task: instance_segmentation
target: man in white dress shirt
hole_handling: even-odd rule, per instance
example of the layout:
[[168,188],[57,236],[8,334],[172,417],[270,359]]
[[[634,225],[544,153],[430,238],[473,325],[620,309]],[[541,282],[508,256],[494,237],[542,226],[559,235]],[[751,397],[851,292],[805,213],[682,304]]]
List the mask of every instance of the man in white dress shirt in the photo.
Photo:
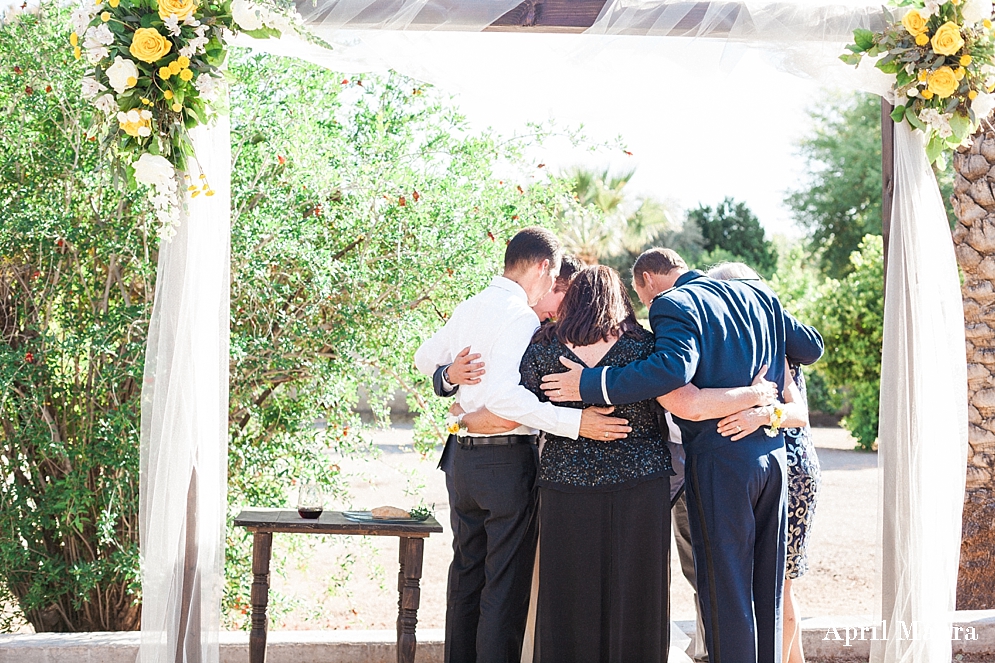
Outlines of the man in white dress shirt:
[[429,376],[452,362],[466,346],[481,354],[489,369],[479,383],[461,386],[456,397],[463,410],[470,413],[482,408],[520,425],[499,435],[462,434],[451,450],[450,499],[454,529],[454,558],[450,568],[447,601],[445,663],[519,663],[527,615],[537,533],[535,513],[534,483],[537,470],[536,435],[540,430],[571,438],[620,439],[629,431],[625,421],[607,416],[611,409],[567,409],[543,402],[520,384],[519,364],[540,321],[531,307],[551,290],[559,269],[561,250],[556,237],[545,229],[534,227],[521,230],[506,246],[504,275],[494,278],[489,287],[458,306],[444,327],[418,349],[414,359],[419,370]]

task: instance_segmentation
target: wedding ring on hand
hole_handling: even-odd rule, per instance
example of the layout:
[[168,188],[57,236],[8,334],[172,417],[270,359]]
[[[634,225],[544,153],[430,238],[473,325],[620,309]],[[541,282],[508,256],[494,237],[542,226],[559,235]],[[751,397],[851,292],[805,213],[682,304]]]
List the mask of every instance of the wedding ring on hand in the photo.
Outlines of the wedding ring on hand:
[[736,429],[737,432],[742,432],[742,428],[741,426],[737,426]]
[[604,434],[605,439],[609,439],[610,437],[610,433],[606,431]]

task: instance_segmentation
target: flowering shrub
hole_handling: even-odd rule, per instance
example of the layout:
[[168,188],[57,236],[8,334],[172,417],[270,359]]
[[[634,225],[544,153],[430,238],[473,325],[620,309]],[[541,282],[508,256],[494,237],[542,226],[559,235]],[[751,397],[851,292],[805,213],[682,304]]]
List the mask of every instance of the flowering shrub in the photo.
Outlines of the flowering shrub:
[[300,24],[292,3],[257,6],[246,0],[99,0],[92,4],[85,2],[71,13],[72,31],[69,38],[75,56],[92,66],[82,81],[82,95],[103,114],[107,140],[125,162],[129,181],[152,187],[152,201],[161,227],[160,234],[167,239],[174,233],[179,214],[180,181],[191,195],[214,195],[207,181],[191,183],[190,172],[196,161],[188,130],[211,121],[221,108],[225,79],[222,69],[227,55],[226,39],[239,31],[258,38],[276,36]]
[[882,32],[876,33],[863,29],[854,30],[854,43],[847,47],[850,52],[841,56],[842,61],[857,66],[865,55],[876,59],[875,66],[885,73],[895,75],[894,89],[897,99],[892,116],[895,122],[907,121],[912,127],[924,131],[928,135],[927,153],[932,163],[942,156],[943,151],[966,143],[995,106],[995,43],[992,31],[992,0],[894,0],[895,6],[908,8],[899,20],[888,11],[889,24]]

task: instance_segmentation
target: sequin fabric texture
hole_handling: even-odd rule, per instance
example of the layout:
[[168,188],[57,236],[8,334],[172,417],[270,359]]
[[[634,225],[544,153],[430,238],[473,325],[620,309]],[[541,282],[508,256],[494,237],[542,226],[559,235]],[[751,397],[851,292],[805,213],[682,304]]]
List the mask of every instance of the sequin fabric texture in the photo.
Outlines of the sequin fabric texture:
[[[658,420],[662,420],[663,410],[656,401],[650,400],[616,407],[613,415],[627,419],[632,430],[626,439],[613,441],[597,440],[581,437],[576,440],[547,434],[541,459],[538,480],[539,485],[566,491],[615,490],[647,479],[673,474],[669,450],[661,433]],[[525,352],[521,365],[522,384],[544,401],[548,400],[540,387],[543,375],[566,371],[558,359],[561,355],[579,363],[584,363],[559,340],[548,343],[533,342]],[[650,355],[654,348],[653,335],[641,329],[635,337],[625,336],[617,341],[595,367],[622,366]],[[569,408],[582,408],[588,406],[580,402],[558,403]]]
[[[821,470],[809,427],[784,429],[788,467],[788,521],[786,575],[789,579],[796,579],[808,571],[807,549],[811,524],[815,509],[821,478]],[[799,366],[790,366],[792,378],[800,390],[804,401],[808,402],[804,376]]]

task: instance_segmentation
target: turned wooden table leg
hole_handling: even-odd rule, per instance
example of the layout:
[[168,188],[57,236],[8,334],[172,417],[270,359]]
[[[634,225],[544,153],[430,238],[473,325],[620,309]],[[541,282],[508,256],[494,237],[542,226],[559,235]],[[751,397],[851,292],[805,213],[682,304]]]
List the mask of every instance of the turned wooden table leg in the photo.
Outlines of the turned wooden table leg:
[[415,663],[416,637],[417,611],[420,601],[420,589],[419,585],[422,572],[424,542],[423,538],[412,538],[400,537],[399,553],[400,568],[399,577],[399,613],[397,625],[398,640],[397,645],[397,663]]
[[264,663],[267,633],[267,617],[266,613],[268,601],[269,579],[269,571],[272,543],[272,532],[255,532],[253,542],[252,568],[253,576],[253,581],[251,589],[251,629],[249,639],[249,663]]

